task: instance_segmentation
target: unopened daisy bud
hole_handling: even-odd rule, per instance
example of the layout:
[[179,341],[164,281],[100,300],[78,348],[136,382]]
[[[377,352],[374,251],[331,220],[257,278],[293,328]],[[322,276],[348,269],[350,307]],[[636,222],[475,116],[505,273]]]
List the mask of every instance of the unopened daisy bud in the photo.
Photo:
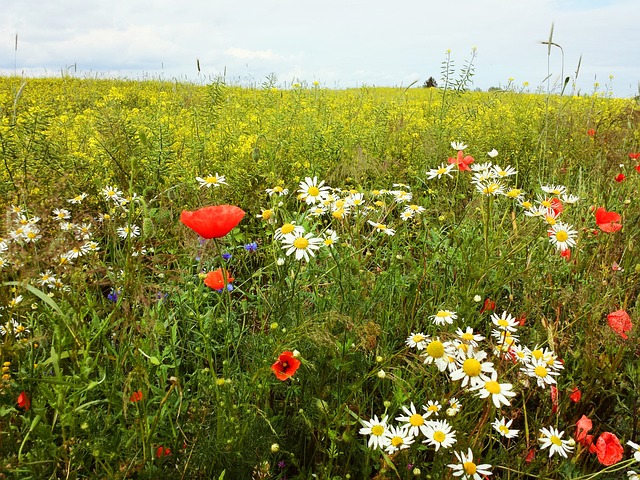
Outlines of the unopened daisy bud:
[[415,476],[419,476],[421,474],[421,470],[417,467],[416,466],[413,470],[413,475]]
[[479,295],[475,295],[473,299],[476,302],[480,302],[482,301],[482,297]]
[[223,386],[225,383],[225,379],[223,378],[218,378],[216,381],[216,385],[221,386]]
[[277,453],[280,449],[280,447],[278,443],[273,443],[270,448],[272,453]]
[[280,266],[284,265],[285,261],[285,259],[281,257],[282,258],[278,258],[276,263],[279,267]]
[[388,409],[389,407],[390,409],[391,403],[391,402],[387,400],[383,402],[383,406]]
[[279,324],[276,322],[274,322],[270,324],[270,328],[274,330],[278,328]]
[[384,360],[382,356],[377,356],[376,358],[376,362],[380,363],[384,361],[382,360]]
[[450,417],[451,417],[455,416],[458,412],[458,410],[454,408],[448,408],[446,411],[446,415]]
[[293,357],[297,358],[300,357],[300,353],[299,351],[294,349],[292,353]]
[[379,372],[378,370],[377,376],[382,379],[384,379],[386,376],[386,372],[384,370],[380,370]]

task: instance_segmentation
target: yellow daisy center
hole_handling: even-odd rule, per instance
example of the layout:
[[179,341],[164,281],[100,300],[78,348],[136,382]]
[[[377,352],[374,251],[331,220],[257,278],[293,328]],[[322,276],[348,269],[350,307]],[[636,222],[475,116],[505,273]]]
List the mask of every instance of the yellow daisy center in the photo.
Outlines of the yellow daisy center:
[[504,425],[500,425],[499,428],[500,432],[504,434],[508,434],[509,432],[509,428]]
[[282,235],[283,234],[288,234],[293,232],[295,228],[293,224],[289,223],[285,223],[281,228]]
[[420,426],[424,424],[424,420],[423,416],[417,413],[410,416],[409,421],[412,426]]
[[384,426],[380,425],[376,425],[371,428],[371,434],[376,436],[380,436],[384,434],[384,430],[385,430]]
[[504,327],[509,326],[509,322],[505,319],[499,319],[497,323],[498,323],[499,326]]
[[527,201],[526,201],[522,203],[522,207],[526,209],[531,209],[533,206],[531,202]]
[[464,467],[465,474],[470,475],[476,474],[477,468],[475,463],[471,462],[464,462],[463,465],[463,469]]
[[561,230],[556,232],[556,240],[560,242],[565,242],[567,241],[569,237],[567,232],[563,230]]
[[548,373],[547,369],[543,366],[537,366],[534,370],[534,372],[536,376],[544,378],[545,377],[549,374]]
[[444,355],[444,351],[445,352],[443,343],[435,339],[435,341],[430,342],[426,349],[429,356],[433,357],[434,358],[440,358]]
[[446,318],[450,316],[451,315],[449,312],[445,311],[438,311],[436,315],[436,317],[442,318]]
[[495,381],[490,381],[486,382],[484,387],[489,393],[494,394],[498,394],[501,392],[501,388],[499,383]]
[[557,446],[561,446],[562,444],[562,443],[561,439],[557,436],[553,435],[555,436],[551,436],[550,440],[551,442],[552,443]]
[[481,365],[479,361],[473,358],[469,358],[464,361],[462,368],[465,373],[470,377],[474,377],[480,375],[481,371]]
[[424,341],[425,337],[423,335],[417,334],[412,337],[413,342],[418,343]]
[[318,196],[320,193],[320,189],[314,186],[312,186],[308,188],[308,195],[314,197]]
[[521,195],[522,191],[519,189],[511,189],[507,194],[508,197],[512,198],[516,198]]
[[213,184],[217,183],[218,181],[218,177],[216,176],[210,176],[205,179],[206,183]]
[[274,192],[279,193],[283,192],[283,188],[280,186],[275,186],[273,189]]
[[436,431],[433,435],[433,440],[434,440],[439,443],[442,443],[446,438],[446,436],[444,432],[440,431]]
[[545,200],[541,202],[541,205],[547,208],[551,208],[551,202],[549,200]]
[[293,246],[299,249],[305,249],[308,247],[309,243],[308,239],[307,239],[303,237],[298,237],[300,238],[295,239],[293,243]]
[[273,212],[272,210],[268,209],[269,210],[264,210],[262,213],[262,218],[266,220],[267,220],[272,216]]
[[531,351],[531,356],[537,360],[541,359],[543,357],[543,353],[542,350],[538,349]]
[[460,337],[464,340],[467,341],[471,341],[475,338],[474,337],[473,333],[471,333],[466,332]]
[[386,225],[380,223],[379,222],[376,226],[377,229],[381,230],[385,230],[387,229]]
[[548,215],[545,217],[546,223],[550,225],[554,225],[557,223],[555,218],[552,216]]
[[437,172],[438,175],[441,175],[447,172],[447,168],[443,167],[442,167],[438,169]]
[[439,410],[438,406],[436,405],[430,405],[427,410],[433,412],[437,413]]
[[395,447],[396,447],[400,446],[404,444],[404,441],[402,437],[398,436],[394,436],[391,440],[391,444]]

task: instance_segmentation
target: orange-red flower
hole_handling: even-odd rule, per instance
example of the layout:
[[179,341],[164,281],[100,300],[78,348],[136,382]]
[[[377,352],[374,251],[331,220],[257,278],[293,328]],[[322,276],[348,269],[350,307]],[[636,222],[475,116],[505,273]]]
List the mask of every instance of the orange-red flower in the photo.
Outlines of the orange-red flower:
[[638,165],[635,167],[634,167],[637,172],[640,173],[640,164]]
[[169,447],[158,446],[156,450],[156,454],[157,458],[160,458],[164,456],[168,456],[172,453]]
[[621,218],[619,214],[613,211],[609,212],[603,207],[599,207],[595,212],[596,222],[597,226],[603,231],[609,233],[615,232],[621,229],[622,225],[620,224]]
[[582,393],[578,387],[574,387],[572,390],[572,392],[569,396],[570,400],[576,403],[580,401]]
[[486,298],[484,303],[479,313],[481,314],[486,311],[492,311],[494,310],[496,305],[495,302],[488,298]]
[[626,177],[622,172],[615,177],[615,181],[619,183],[623,182],[626,178]]
[[130,402],[137,402],[143,399],[143,394],[141,390],[140,390],[133,392],[129,399]]
[[587,130],[587,134],[591,137],[595,136],[596,132],[596,130],[592,128]]
[[625,332],[630,331],[633,327],[629,314],[624,310],[620,309],[611,313],[607,315],[608,324],[614,331],[624,339],[629,339]]
[[466,157],[461,149],[457,154],[457,157],[448,157],[448,164],[457,164],[460,171],[466,171],[464,170],[470,171],[471,169],[468,165],[474,162],[474,158],[468,155]]
[[205,285],[215,290],[220,290],[224,289],[225,285],[225,277],[226,279],[226,284],[231,284],[234,280],[234,278],[230,276],[229,272],[220,268],[215,270],[208,273],[204,280]]
[[608,432],[603,432],[599,437],[595,445],[595,452],[601,464],[608,466],[612,465],[618,462],[622,459],[624,450],[615,434]]
[[193,212],[189,211],[183,211],[180,218],[181,222],[193,230],[205,239],[220,238],[228,234],[241,220],[246,213],[239,207],[230,205],[220,205],[218,206],[211,206],[202,208]]
[[551,399],[552,403],[552,413],[557,413],[559,404],[558,398],[559,394],[557,387],[555,385],[551,385],[550,390]]
[[571,253],[570,249],[565,249],[561,251],[560,256],[564,258],[565,258],[566,261],[569,261],[571,257]]
[[298,359],[294,357],[292,351],[285,351],[279,356],[278,360],[270,367],[278,379],[284,381],[293,376],[299,367],[301,363]]
[[591,447],[593,440],[593,435],[586,434],[592,429],[592,421],[587,417],[584,414],[577,423],[576,426],[576,430],[575,439],[585,447]]
[[31,405],[31,401],[29,396],[26,392],[22,391],[18,397],[17,400],[18,407],[27,411],[29,410]]
[[563,212],[564,208],[562,203],[559,199],[554,197],[550,200],[551,208],[554,212],[556,216],[561,214]]
[[636,160],[640,158],[640,152],[633,152],[628,154],[628,156],[632,159]]

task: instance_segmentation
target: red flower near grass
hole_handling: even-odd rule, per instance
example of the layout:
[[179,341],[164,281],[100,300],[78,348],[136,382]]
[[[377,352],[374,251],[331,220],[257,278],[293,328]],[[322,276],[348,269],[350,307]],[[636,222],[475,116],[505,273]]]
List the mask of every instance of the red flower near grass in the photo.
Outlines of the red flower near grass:
[[620,173],[615,177],[615,181],[619,183],[623,182],[626,178],[626,176],[624,174]]
[[229,272],[220,268],[217,269],[208,273],[204,280],[205,285],[215,290],[220,290],[224,289],[225,285],[225,277],[226,279],[226,284],[231,284],[234,280],[234,278],[230,276]]
[[595,213],[596,223],[599,228],[603,231],[609,233],[615,232],[621,229],[622,225],[620,224],[621,218],[619,214],[613,211],[609,212],[603,207],[599,207]]
[[554,197],[550,200],[551,208],[554,212],[556,216],[561,214],[563,212],[564,208],[562,203],[559,199]]
[[457,157],[448,157],[448,164],[457,164],[460,171],[471,171],[469,165],[474,162],[474,158],[468,155],[464,157],[464,153],[461,149],[457,154]]
[[495,302],[488,298],[486,298],[484,303],[482,309],[481,307],[480,314],[481,314],[486,311],[490,311],[494,310],[496,305]]
[[638,160],[640,157],[640,152],[633,152],[628,154],[629,158],[633,159],[634,160]]
[[614,331],[624,339],[628,339],[626,332],[631,330],[633,326],[629,314],[624,310],[620,309],[611,313],[607,315],[608,324]]
[[572,390],[572,392],[569,396],[570,400],[576,403],[580,401],[582,393],[578,387],[574,387]]
[[132,402],[137,402],[143,399],[143,394],[141,390],[139,390],[134,392],[133,392],[129,399],[131,403]]
[[31,401],[29,396],[26,392],[22,391],[18,397],[17,400],[18,407],[27,411],[29,410],[31,405]]
[[565,249],[561,251],[560,255],[563,259],[564,257],[566,261],[569,261],[571,257],[571,253],[570,249]]
[[612,465],[618,462],[622,459],[624,450],[615,434],[608,432],[604,432],[599,437],[595,445],[595,452],[601,464],[608,466]]
[[294,357],[292,351],[285,351],[280,355],[278,359],[271,367],[272,370],[278,379],[284,381],[293,376],[299,367],[301,363],[298,359]]
[[172,452],[171,452],[170,448],[161,446],[158,446],[156,450],[156,454],[157,458],[161,458],[162,457],[171,455]]
[[228,205],[221,205],[219,206],[211,206],[202,208],[193,212],[189,211],[182,211],[180,221],[200,235],[204,239],[218,238],[223,237],[233,230],[242,219],[245,214],[243,210],[236,206]]
[[552,404],[552,413],[557,413],[559,404],[558,399],[559,393],[557,388],[555,385],[551,385],[550,389],[550,393]]
[[577,423],[576,426],[576,432],[575,437],[576,441],[580,443],[585,447],[589,447],[591,453],[595,452],[593,445],[593,435],[586,434],[592,429],[592,421],[587,417],[584,414]]
[[636,165],[638,166],[634,167],[637,172],[640,173],[640,165]]
[[596,132],[596,130],[592,128],[587,130],[587,134],[591,137],[595,136]]

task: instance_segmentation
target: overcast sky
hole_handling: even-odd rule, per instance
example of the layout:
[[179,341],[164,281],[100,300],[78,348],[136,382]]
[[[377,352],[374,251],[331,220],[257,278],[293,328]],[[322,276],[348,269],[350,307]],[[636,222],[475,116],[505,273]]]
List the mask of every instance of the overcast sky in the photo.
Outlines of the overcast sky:
[[[448,49],[459,67],[469,58],[472,47],[477,47],[475,87],[505,86],[511,76],[517,86],[528,81],[532,90],[543,84],[547,74],[547,46],[539,43],[548,39],[551,26],[555,22],[553,40],[564,49],[564,76],[574,76],[581,54],[582,60],[577,83],[582,92],[590,93],[596,80],[603,88],[609,84],[615,96],[627,97],[637,94],[640,77],[640,0],[453,0],[433,2],[424,0],[169,0],[0,0],[0,73],[7,75],[58,75],[65,70],[78,76],[117,76],[136,79],[141,78],[186,79],[205,82],[224,72],[229,83],[260,86],[269,74],[275,74],[280,86],[296,82],[319,82],[323,87],[336,88],[367,86],[406,86],[417,80],[421,85],[430,75],[440,81],[441,64]],[[550,62],[551,80],[559,79],[563,64],[560,49],[553,47]],[[199,60],[201,71],[199,77],[195,61]]]

